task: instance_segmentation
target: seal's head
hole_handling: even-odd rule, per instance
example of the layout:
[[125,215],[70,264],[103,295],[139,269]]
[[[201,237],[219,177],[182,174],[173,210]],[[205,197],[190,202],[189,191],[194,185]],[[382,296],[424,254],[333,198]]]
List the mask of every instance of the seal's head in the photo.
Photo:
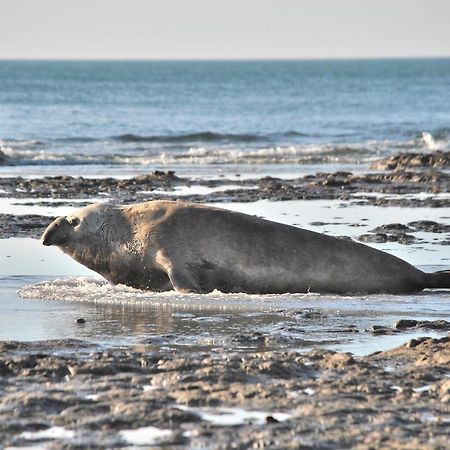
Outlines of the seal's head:
[[104,229],[112,219],[116,210],[115,206],[108,204],[102,204],[94,204],[78,210],[66,217],[59,217],[50,224],[42,235],[41,241],[44,246],[56,245],[64,250],[87,244],[91,241],[93,237],[98,238],[105,234]]
[[43,234],[41,240],[42,244],[46,246],[54,245],[80,263],[101,274],[110,280],[119,276],[111,270],[115,263],[119,267],[122,260],[122,247],[132,238],[132,228],[128,218],[121,207],[105,203],[99,203],[90,205],[74,212],[66,217],[58,217],[49,225]]

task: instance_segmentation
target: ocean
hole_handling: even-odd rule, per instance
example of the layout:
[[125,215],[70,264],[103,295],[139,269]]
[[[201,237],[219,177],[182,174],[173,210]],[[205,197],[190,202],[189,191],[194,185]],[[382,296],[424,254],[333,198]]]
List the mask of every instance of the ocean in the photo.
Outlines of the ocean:
[[128,61],[0,61],[0,149],[6,157],[0,167],[0,176],[39,175],[129,176],[154,170],[172,169],[181,175],[203,177],[239,174],[243,176],[266,175],[286,177],[323,170],[363,170],[372,159],[402,151],[423,151],[450,148],[450,59],[278,61]]

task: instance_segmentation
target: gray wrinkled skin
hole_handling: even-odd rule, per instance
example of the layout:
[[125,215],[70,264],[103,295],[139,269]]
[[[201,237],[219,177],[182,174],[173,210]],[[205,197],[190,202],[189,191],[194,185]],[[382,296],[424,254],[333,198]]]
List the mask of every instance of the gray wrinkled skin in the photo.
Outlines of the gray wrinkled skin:
[[165,201],[153,201],[130,206],[116,206],[108,204],[94,204],[79,210],[66,218],[58,218],[47,228],[42,237],[43,245],[56,245],[77,261],[100,274],[114,284],[120,283],[141,289],[161,291],[175,289],[179,291],[205,293],[217,289],[223,292],[268,293],[305,292],[354,293],[405,293],[418,291],[426,287],[447,287],[448,274],[426,274],[398,258],[364,245],[226,210],[188,203]]

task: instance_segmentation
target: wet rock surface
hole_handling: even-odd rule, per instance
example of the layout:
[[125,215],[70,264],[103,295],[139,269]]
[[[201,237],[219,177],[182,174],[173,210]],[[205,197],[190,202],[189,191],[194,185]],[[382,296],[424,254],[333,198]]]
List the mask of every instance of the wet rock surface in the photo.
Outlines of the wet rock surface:
[[385,233],[375,233],[371,234],[365,234],[358,236],[358,240],[362,242],[375,243],[397,242],[401,244],[407,245],[412,244],[417,242],[417,239],[412,235],[404,233],[387,234]]
[[450,331],[450,322],[445,320],[424,320],[404,319],[400,319],[393,324],[393,326],[379,325],[373,325],[368,331],[375,335],[389,335],[396,334],[403,331],[426,330],[446,331]]
[[0,214],[0,222],[2,225],[0,228],[0,239],[12,237],[21,237],[40,238],[46,227],[52,222],[53,218],[51,217],[32,214],[30,215],[22,215]]
[[371,230],[372,232],[379,233],[379,232],[384,233],[393,233],[397,234],[397,233],[401,234],[414,231],[413,229],[408,226],[405,225],[400,223],[396,223],[392,224],[385,224],[375,228],[375,229]]
[[[401,223],[385,224],[377,227],[368,233],[358,236],[358,240],[362,242],[375,243],[397,242],[406,245],[413,244],[419,242],[423,242],[423,239],[420,239],[413,235],[408,233],[422,232],[435,233],[450,233],[450,226],[445,224],[427,220],[421,220],[410,222],[406,225]],[[445,239],[438,242],[434,242],[435,244],[448,245],[448,240]]]
[[408,223],[408,227],[413,227],[416,231],[420,231],[436,233],[450,233],[450,225],[448,225],[427,220],[422,220],[420,221],[416,221]]
[[450,322],[445,320],[437,320],[433,321],[425,320],[418,320],[404,319],[396,322],[394,326],[397,329],[424,329],[439,330],[450,331]]
[[436,151],[431,153],[402,153],[377,161],[373,162],[370,166],[371,169],[382,170],[396,170],[408,168],[426,168],[435,167],[450,168],[450,152]]
[[450,339],[419,338],[395,349],[360,358],[348,354],[322,350],[300,353],[292,351],[237,353],[229,351],[183,353],[150,351],[145,345],[123,349],[102,350],[82,341],[52,341],[32,343],[0,342],[0,446],[44,445],[48,448],[110,448],[131,447],[140,436],[140,445],[175,449],[190,448],[226,449],[233,448],[299,448],[299,438],[304,448],[340,449],[344,448],[447,449],[450,394]]
[[[37,198],[41,203],[48,199],[72,200],[77,199],[103,199],[124,204],[155,199],[174,199],[198,202],[247,202],[265,199],[281,201],[286,200],[316,200],[321,199],[351,201],[378,206],[414,206],[445,207],[450,205],[450,199],[436,195],[448,192],[450,174],[446,171],[434,167],[421,170],[400,169],[383,173],[363,173],[355,174],[350,172],[318,173],[288,180],[270,177],[232,180],[220,178],[207,180],[180,178],[170,171],[166,172],[156,171],[152,173],[127,179],[101,178],[96,179],[90,178],[63,176],[28,179],[20,177],[4,178],[0,180],[0,197],[17,198]],[[179,188],[191,188],[196,186],[221,189],[205,194],[195,194],[183,193]],[[422,198],[411,198],[405,194],[430,194]]]

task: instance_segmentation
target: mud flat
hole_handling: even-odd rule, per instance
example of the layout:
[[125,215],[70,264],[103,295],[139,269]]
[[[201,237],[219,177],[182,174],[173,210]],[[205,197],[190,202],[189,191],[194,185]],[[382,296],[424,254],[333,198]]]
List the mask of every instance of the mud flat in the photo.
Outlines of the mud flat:
[[448,449],[448,431],[450,420],[450,337],[440,339],[422,338],[412,340],[398,348],[364,357],[355,357],[350,354],[321,350],[302,353],[291,351],[272,351],[261,353],[236,353],[228,351],[181,353],[165,351],[155,352],[143,345],[125,349],[102,350],[84,341],[69,340],[28,343],[4,342],[0,343],[0,433],[2,447],[38,446],[42,448],[107,448],[156,445],[174,449],[191,448],[227,449],[232,448],[317,448],[331,449],[352,448],[430,449]]

